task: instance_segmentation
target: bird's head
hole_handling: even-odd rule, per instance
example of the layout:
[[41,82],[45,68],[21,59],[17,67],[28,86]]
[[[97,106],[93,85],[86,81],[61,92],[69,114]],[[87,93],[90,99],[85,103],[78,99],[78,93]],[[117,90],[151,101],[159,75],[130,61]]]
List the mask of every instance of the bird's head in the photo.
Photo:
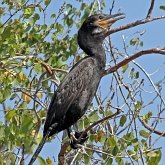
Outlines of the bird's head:
[[118,20],[125,18],[125,16],[123,13],[120,13],[112,15],[102,14],[96,14],[88,17],[84,22],[79,30],[78,35],[78,42],[80,47],[88,54],[90,53],[86,52],[94,45],[101,44],[106,36],[107,33],[106,33],[112,24],[116,22]]

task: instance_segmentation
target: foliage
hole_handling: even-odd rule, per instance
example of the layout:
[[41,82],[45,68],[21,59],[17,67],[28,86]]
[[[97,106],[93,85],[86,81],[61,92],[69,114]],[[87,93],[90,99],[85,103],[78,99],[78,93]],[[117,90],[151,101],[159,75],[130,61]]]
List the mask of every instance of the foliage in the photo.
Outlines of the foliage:
[[[105,7],[104,1],[86,3],[84,0],[75,0],[76,5],[69,1],[62,4],[57,12],[51,8],[56,5],[56,2],[50,0],[38,1],[32,1],[26,0],[16,1],[2,0],[0,8],[0,105],[2,110],[0,126],[0,162],[3,164],[20,164],[27,161],[27,156],[31,155],[42,137],[40,129],[44,123],[46,114],[46,110],[50,102],[50,100],[59,83],[74,63],[85,55],[79,50],[76,39],[77,34],[77,30],[88,15],[96,13],[98,10],[102,11]],[[121,108],[124,112],[111,120],[105,121],[93,128],[90,132],[85,152],[73,151],[68,146],[66,150],[70,155],[70,159],[66,158],[65,162],[72,162],[88,164],[100,163],[105,164],[112,164],[116,163],[120,165],[124,164],[128,165],[134,163],[158,164],[161,159],[162,152],[161,148],[154,146],[155,140],[161,135],[154,135],[154,130],[151,131],[141,126],[142,124],[138,119],[139,117],[149,125],[156,129],[160,121],[160,117],[165,106],[161,95],[164,79],[156,86],[152,81],[149,76],[139,65],[135,63],[132,65],[127,64],[122,66],[121,70],[111,76],[108,86],[109,93],[104,98],[99,90],[96,99],[89,109],[90,109],[78,123],[78,128],[83,130],[94,122],[111,114],[114,112],[115,106]],[[128,54],[127,50],[132,49],[136,51],[143,48],[145,44],[143,41],[142,34],[135,34],[130,40],[125,41],[124,46],[124,52],[120,52],[118,49],[110,47],[108,42],[105,48],[111,48],[112,54],[108,53],[111,58],[110,65],[114,65]],[[41,164],[53,164],[53,158],[49,157],[45,158],[40,155],[37,160]],[[150,89],[149,81],[154,89],[153,96],[146,100],[142,99],[150,96]],[[160,107],[156,112],[151,112],[154,107]],[[164,10],[164,6],[160,6],[160,10]],[[144,112],[145,108],[150,110]],[[64,142],[69,140],[64,138]],[[150,107],[151,103],[155,106]],[[71,156],[75,156],[72,160]]]

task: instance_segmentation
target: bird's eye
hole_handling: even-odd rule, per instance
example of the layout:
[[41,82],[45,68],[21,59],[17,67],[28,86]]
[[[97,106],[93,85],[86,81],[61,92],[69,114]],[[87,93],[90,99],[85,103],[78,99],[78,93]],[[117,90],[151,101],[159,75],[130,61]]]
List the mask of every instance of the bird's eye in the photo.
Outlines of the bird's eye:
[[99,19],[103,19],[103,16],[101,15],[100,14]]

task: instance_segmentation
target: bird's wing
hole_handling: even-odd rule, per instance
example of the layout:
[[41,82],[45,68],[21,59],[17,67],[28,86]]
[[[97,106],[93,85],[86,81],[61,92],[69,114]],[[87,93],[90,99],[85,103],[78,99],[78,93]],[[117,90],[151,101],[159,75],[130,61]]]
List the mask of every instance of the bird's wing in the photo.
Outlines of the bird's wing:
[[52,124],[52,120],[57,120],[57,121],[63,117],[66,113],[71,105],[82,93],[82,92],[89,83],[93,80],[94,70],[96,65],[94,64],[95,62],[92,58],[88,57],[74,66],[74,67],[68,74],[64,79],[55,93],[52,99],[49,107],[46,121],[45,125],[48,125],[48,127]]

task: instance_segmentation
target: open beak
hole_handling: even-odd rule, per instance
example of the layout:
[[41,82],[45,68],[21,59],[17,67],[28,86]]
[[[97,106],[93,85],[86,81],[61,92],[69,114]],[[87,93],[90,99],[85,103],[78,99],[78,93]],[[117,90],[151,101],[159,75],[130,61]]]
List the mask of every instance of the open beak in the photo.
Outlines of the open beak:
[[119,14],[109,15],[108,15],[104,18],[97,21],[96,22],[97,25],[104,29],[107,29],[114,23],[118,20],[125,18],[125,14],[123,13],[117,13]]

